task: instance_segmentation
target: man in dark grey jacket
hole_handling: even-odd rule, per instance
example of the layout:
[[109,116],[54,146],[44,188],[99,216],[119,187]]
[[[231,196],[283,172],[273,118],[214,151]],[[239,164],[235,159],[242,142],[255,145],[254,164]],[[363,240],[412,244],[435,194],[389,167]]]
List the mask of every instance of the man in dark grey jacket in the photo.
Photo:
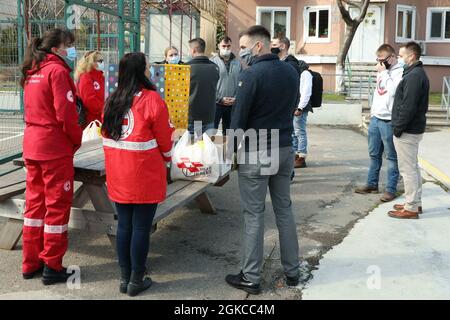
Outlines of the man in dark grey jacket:
[[400,57],[399,62],[405,64],[403,79],[400,83],[396,91],[392,113],[392,125],[394,136],[394,143],[397,153],[399,170],[404,180],[405,194],[406,200],[405,204],[398,204],[393,207],[396,210],[388,212],[390,217],[402,219],[417,219],[422,211],[422,180],[420,170],[418,163],[418,154],[419,144],[423,137],[426,126],[426,114],[428,110],[430,84],[422,64],[419,60],[421,56],[421,48],[416,42],[410,42],[401,48],[399,54]]
[[226,35],[220,42],[218,46],[219,48],[219,53],[210,59],[219,67],[220,72],[220,76],[217,88],[216,104],[215,129],[218,129],[221,120],[222,122],[222,129],[223,135],[226,135],[226,131],[230,128],[232,109],[235,102],[236,94],[238,86],[238,80],[242,67],[241,63],[237,57],[232,53],[232,40]]
[[[261,275],[264,257],[264,216],[267,190],[269,189],[279,234],[281,253],[281,260],[286,277],[286,285],[297,286],[299,282],[299,248],[296,224],[292,210],[292,203],[290,195],[290,179],[294,163],[294,152],[292,148],[292,137],[293,127],[292,118],[293,108],[298,95],[299,77],[294,67],[282,61],[270,51],[270,33],[263,26],[254,26],[240,36],[241,57],[249,67],[240,74],[236,102],[232,116],[231,129],[246,132],[248,139],[239,139],[242,143],[238,149],[239,165],[238,173],[240,194],[245,230],[243,240],[243,256],[240,274],[226,276],[226,280],[229,285],[252,294],[258,294],[261,290]],[[243,148],[244,141],[248,141]]]
[[188,130],[192,133],[196,132],[199,134],[214,129],[214,123],[216,107],[216,91],[219,78],[219,68],[215,63],[211,62],[205,54],[206,44],[204,40],[200,38],[196,38],[189,41],[190,49],[191,61],[187,63],[191,68],[190,92],[189,105],[189,109]]

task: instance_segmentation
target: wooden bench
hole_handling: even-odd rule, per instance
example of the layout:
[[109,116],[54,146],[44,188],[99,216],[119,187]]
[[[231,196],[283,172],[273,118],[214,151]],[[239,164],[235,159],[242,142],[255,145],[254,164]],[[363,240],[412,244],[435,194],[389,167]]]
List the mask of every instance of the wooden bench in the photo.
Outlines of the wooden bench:
[[[19,195],[24,193],[26,185],[26,174],[24,170],[20,169],[3,175],[0,179],[0,203],[15,196]],[[7,220],[7,221],[5,226],[0,234],[0,248],[11,250],[15,247],[19,239],[22,232],[22,221],[15,219],[11,218]]]
[[[105,232],[114,245],[117,228],[117,220],[113,204],[108,197],[106,185],[106,177],[103,148],[100,140],[85,143],[77,153],[74,160],[75,174],[75,181],[81,182],[81,186],[75,191],[69,227],[75,229],[86,229],[98,232]],[[201,182],[177,181],[168,185],[167,199],[159,205],[153,222],[155,231],[157,223],[181,207],[194,200],[201,212],[207,214],[215,214],[216,211],[205,190],[211,186],[211,184]],[[25,200],[9,198],[0,201],[0,216],[9,218],[8,222],[0,233],[0,248],[10,250],[14,248],[21,236],[24,204]],[[229,173],[219,180],[215,186],[221,186],[229,180]],[[25,166],[23,159],[16,159],[13,164],[20,166]],[[85,208],[88,202],[92,203],[95,211]]]
[[10,198],[14,196],[22,194],[25,190],[25,186],[26,174],[24,170],[20,169],[6,174],[0,177],[0,202]]

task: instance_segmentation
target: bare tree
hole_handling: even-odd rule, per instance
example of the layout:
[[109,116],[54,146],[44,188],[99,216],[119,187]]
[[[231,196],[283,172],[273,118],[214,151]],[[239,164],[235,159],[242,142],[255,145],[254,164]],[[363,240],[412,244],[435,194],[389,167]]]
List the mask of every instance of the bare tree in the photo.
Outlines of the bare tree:
[[[370,0],[361,0],[358,2],[354,0],[336,0],[339,9],[342,17],[346,24],[346,32],[345,36],[344,43],[337,57],[336,71],[337,75],[336,81],[337,87],[337,92],[344,92],[344,83],[345,65],[347,56],[353,40],[358,28],[361,23],[365,18],[370,2]],[[359,8],[360,13],[356,18],[352,18],[350,14],[350,8],[353,7]],[[347,5],[348,7],[344,6]]]

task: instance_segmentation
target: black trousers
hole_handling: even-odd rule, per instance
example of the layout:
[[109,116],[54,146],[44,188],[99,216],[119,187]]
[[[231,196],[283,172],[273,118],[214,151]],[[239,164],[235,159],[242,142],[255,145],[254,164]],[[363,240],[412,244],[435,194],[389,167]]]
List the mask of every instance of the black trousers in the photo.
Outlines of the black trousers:
[[226,135],[226,130],[228,130],[229,129],[231,124],[232,106],[224,106],[217,104],[216,107],[215,121],[214,124],[215,129],[218,129],[221,119],[222,121],[222,127],[223,135]]

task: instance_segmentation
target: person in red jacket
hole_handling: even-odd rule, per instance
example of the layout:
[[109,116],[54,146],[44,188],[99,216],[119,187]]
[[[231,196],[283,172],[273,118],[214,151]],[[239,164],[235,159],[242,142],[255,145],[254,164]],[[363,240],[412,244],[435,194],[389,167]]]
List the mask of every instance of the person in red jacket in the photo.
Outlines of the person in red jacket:
[[70,211],[72,203],[74,174],[73,159],[74,154],[81,145],[82,131],[78,124],[78,117],[75,101],[75,86],[70,76],[71,69],[64,59],[75,60],[76,50],[72,45],[75,39],[70,30],[52,29],[44,34],[42,38],[34,38],[27,49],[22,70],[21,84],[24,89],[25,126],[23,145],[23,154],[27,171],[26,184],[26,197],[23,232],[23,278],[29,279],[42,272],[44,285],[60,282],[65,282],[69,276],[62,265],[62,261],[68,246],[67,232]]
[[85,126],[95,120],[102,122],[102,117],[105,99],[105,78],[104,76],[105,66],[103,58],[100,52],[96,51],[88,51],[78,63],[75,74],[75,81],[77,84],[77,93],[83,104],[86,110],[86,121]]
[[166,199],[167,175],[166,164],[170,162],[173,143],[172,136],[174,128],[170,121],[168,109],[165,103],[159,96],[150,80],[150,65],[143,53],[129,53],[122,58],[119,65],[119,73],[118,88],[108,99],[106,103],[102,131],[108,192],[110,199],[114,202],[118,216],[117,242],[116,246],[121,273],[120,292],[133,296],[149,288],[152,283],[151,278],[144,278],[147,257],[149,250],[149,240],[151,228],[158,204]]

